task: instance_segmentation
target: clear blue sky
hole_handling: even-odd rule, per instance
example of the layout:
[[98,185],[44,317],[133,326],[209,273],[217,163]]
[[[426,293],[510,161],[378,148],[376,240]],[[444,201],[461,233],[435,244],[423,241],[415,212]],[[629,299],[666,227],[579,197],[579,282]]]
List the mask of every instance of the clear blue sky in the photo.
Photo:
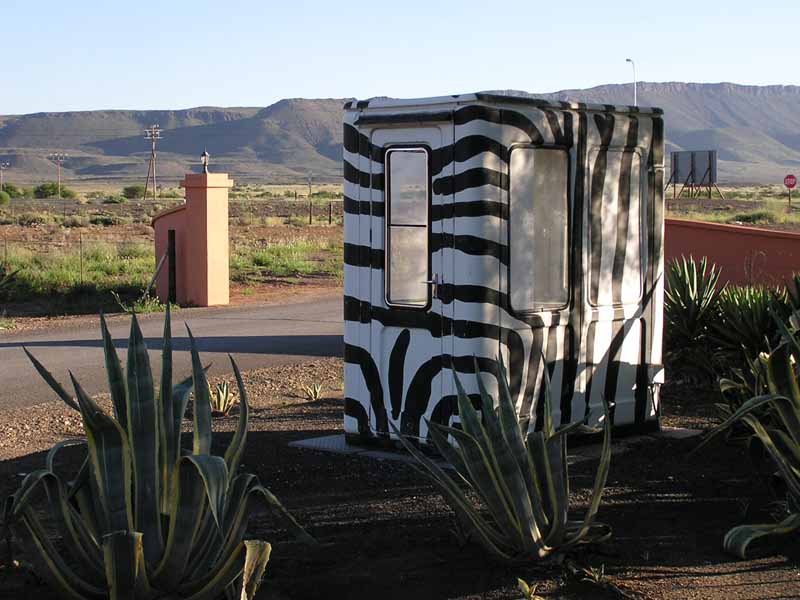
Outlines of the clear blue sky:
[[748,84],[800,84],[800,4],[797,0],[624,2],[598,1],[506,1],[373,0],[369,2],[236,0],[72,0],[0,0],[0,114],[108,108],[183,108],[200,105],[264,106],[284,97],[367,97],[378,95],[409,97],[506,88],[543,92],[631,80],[631,70],[624,58],[635,58],[641,80],[652,81],[734,82]]

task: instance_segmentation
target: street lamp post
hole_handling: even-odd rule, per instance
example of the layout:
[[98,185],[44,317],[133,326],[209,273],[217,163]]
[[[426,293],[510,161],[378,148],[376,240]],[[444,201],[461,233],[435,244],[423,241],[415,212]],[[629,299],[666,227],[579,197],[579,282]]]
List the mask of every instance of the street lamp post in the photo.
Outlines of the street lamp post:
[[631,63],[633,71],[633,105],[636,106],[637,104],[637,90],[636,69],[635,62],[630,58],[626,58],[626,62]]

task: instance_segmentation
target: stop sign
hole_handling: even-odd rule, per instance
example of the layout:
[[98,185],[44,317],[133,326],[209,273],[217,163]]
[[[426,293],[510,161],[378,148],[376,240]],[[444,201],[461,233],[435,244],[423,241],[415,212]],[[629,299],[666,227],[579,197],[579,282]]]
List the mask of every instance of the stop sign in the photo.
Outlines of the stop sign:
[[791,174],[788,174],[784,179],[784,184],[788,189],[792,189],[796,187],[797,183],[797,179],[795,175]]

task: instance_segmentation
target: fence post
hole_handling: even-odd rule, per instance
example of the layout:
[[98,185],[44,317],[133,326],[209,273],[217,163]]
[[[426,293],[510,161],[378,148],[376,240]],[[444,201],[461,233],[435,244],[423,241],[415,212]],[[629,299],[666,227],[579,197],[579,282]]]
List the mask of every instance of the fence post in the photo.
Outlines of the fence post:
[[310,226],[312,223],[312,202],[309,198],[308,215],[309,220],[308,222]]
[[79,252],[80,274],[80,285],[83,286],[83,252],[82,231],[79,234]]
[[328,219],[328,224],[332,226],[333,211],[332,204],[333,206],[332,200],[329,204]]

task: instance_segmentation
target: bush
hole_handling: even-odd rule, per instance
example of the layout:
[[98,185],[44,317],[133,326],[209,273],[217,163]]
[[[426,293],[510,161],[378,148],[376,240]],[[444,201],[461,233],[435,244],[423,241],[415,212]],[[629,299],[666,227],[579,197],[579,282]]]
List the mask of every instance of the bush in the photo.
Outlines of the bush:
[[12,198],[20,198],[24,196],[24,189],[17,188],[14,184],[8,183],[4,183],[1,191],[5,192]]
[[53,216],[44,212],[24,212],[16,217],[17,224],[24,227],[29,226],[48,224],[53,223]]
[[89,219],[89,222],[93,225],[109,226],[129,224],[132,223],[132,218],[105,213],[93,214]]
[[140,184],[137,184],[124,187],[122,191],[122,196],[126,199],[140,199],[144,197],[145,191],[145,186]]
[[[239,470],[247,434],[249,412],[246,393],[237,364],[230,358],[242,402],[236,430],[223,455],[212,454],[211,407],[207,380],[190,330],[192,376],[172,386],[172,344],[169,315],[167,311],[162,348],[162,380],[157,391],[151,371],[147,348],[135,316],[131,319],[126,378],[104,319],[100,321],[113,415],[107,414],[72,377],[75,395],[69,394],[31,354],[27,353],[35,368],[61,399],[80,414],[86,434],[84,467],[66,477],[52,467],[63,444],[58,444],[49,452],[45,467],[26,476],[17,492],[3,505],[3,522],[23,543],[38,574],[67,598],[190,598],[213,600],[221,597],[253,599],[272,550],[267,542],[245,540],[247,522],[254,509],[276,513],[299,540],[313,541],[275,497],[254,475]],[[194,394],[192,451],[181,449],[181,426],[192,389]],[[44,527],[35,505],[42,501],[55,531]]]
[[67,228],[80,227],[85,227],[88,223],[88,218],[76,215],[71,215],[63,218],[61,225]]
[[132,258],[137,259],[153,255],[152,245],[141,242],[123,242],[118,246],[117,255],[121,258],[131,259]]
[[[33,197],[40,199],[53,198],[58,197],[58,186],[56,182],[46,182],[34,188],[33,193]],[[62,185],[61,188],[61,197],[65,199],[74,199],[77,195],[74,191]]]
[[124,196],[110,196],[103,199],[102,202],[104,204],[121,204],[126,203],[128,199]]
[[7,206],[10,202],[11,198],[10,194],[4,191],[0,191],[0,207],[5,206]]

